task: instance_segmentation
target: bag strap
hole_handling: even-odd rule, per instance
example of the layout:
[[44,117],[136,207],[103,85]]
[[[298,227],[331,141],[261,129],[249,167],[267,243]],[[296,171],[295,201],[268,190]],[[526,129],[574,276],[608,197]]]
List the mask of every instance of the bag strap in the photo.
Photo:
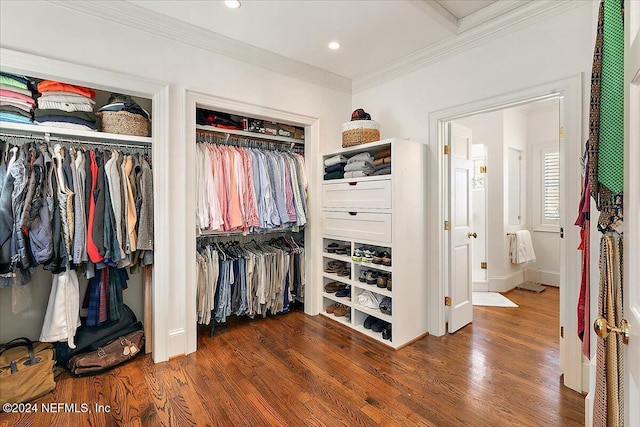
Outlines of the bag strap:
[[26,365],[32,365],[37,363],[35,356],[33,345],[32,341],[25,337],[20,337],[12,340],[0,347],[0,354],[7,350],[11,348],[19,347],[23,346],[27,348],[29,356],[29,363]]

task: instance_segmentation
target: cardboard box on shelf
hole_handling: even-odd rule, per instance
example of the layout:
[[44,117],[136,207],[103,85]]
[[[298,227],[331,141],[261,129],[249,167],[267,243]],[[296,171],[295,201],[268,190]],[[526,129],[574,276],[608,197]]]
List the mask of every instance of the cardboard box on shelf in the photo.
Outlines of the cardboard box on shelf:
[[264,124],[264,133],[267,134],[275,136],[279,135],[278,134],[278,124],[274,122],[269,122],[265,121]]

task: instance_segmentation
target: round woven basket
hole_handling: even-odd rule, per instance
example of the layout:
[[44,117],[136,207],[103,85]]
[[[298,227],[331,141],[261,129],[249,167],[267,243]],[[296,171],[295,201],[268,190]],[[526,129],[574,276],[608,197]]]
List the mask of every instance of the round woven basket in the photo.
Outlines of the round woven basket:
[[149,137],[149,120],[138,114],[130,113],[126,111],[111,112],[111,111],[97,112],[96,115],[101,118],[101,131],[103,132],[145,137]]
[[377,122],[370,120],[360,120],[356,121],[351,121],[343,124],[342,139],[342,147],[344,148],[380,140],[380,134]]

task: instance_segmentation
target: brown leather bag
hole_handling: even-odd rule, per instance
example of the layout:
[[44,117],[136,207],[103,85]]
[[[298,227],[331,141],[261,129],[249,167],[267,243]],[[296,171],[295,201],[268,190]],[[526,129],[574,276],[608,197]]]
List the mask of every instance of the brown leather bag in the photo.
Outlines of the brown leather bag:
[[53,345],[49,343],[33,342],[27,338],[17,338],[0,347],[0,405],[7,403],[21,403],[33,400],[55,389],[55,383],[53,370],[54,362],[54,354]]
[[89,352],[76,355],[71,358],[68,363],[68,368],[73,374],[80,375],[88,375],[95,374],[120,364],[132,358],[136,355],[141,353],[145,342],[144,331],[140,330],[125,335],[114,340],[94,351]]

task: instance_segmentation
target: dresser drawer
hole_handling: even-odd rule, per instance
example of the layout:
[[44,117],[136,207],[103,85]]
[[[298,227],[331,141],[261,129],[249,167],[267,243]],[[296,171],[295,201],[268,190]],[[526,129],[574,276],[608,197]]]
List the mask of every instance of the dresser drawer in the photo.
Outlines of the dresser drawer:
[[391,209],[391,195],[391,180],[370,181],[359,181],[335,183],[326,183],[322,185],[323,208],[327,209]]
[[372,241],[382,243],[392,243],[392,218],[391,214],[383,213],[355,212],[323,211],[323,234],[327,236],[333,236],[337,238],[341,238],[366,241]]

